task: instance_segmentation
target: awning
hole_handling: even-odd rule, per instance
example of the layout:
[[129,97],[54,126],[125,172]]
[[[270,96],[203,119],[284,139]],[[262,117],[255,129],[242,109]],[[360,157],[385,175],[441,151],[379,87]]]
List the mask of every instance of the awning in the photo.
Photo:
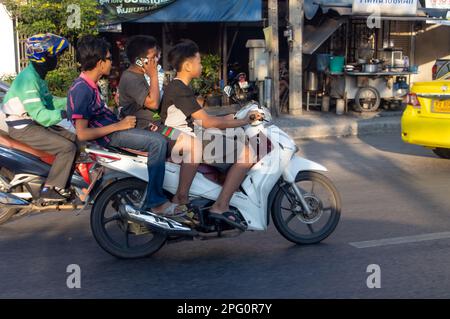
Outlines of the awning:
[[343,17],[339,19],[327,19],[323,24],[319,26],[315,26],[309,25],[305,26],[304,34],[305,36],[303,44],[303,54],[313,54],[333,33],[343,24],[347,21],[347,18]]
[[133,23],[164,23],[177,22],[181,23],[198,22],[257,22],[262,20],[262,0],[178,0],[166,7],[137,20],[131,21]]

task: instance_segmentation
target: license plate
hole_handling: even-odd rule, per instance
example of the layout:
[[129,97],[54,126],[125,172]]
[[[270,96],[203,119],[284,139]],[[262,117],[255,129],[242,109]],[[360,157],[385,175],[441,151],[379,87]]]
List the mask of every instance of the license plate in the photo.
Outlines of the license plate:
[[433,110],[434,112],[443,113],[450,113],[450,100],[435,100],[434,103]]

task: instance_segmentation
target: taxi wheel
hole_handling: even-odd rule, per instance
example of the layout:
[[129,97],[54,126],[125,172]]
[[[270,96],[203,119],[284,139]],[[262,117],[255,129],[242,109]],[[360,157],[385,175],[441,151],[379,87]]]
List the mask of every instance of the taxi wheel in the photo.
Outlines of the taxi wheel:
[[450,149],[441,148],[437,148],[432,151],[438,156],[445,159],[450,159]]

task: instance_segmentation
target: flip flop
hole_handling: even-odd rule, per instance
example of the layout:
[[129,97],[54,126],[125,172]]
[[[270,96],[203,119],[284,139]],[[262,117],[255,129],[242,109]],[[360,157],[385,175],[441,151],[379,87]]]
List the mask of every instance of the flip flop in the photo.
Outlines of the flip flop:
[[[242,222],[238,215],[235,212],[229,211],[226,212],[222,214],[209,212],[209,216],[210,218],[222,221],[233,227],[238,229],[244,232],[247,228]],[[234,218],[234,220],[233,221],[230,217]]]
[[191,203],[185,204],[178,204],[172,203],[178,206],[176,207],[180,208],[178,209],[187,213],[189,212],[193,212],[195,209],[195,205],[194,207]]
[[[168,218],[175,217],[180,217],[185,216],[187,212],[185,209],[181,209],[181,208],[181,206],[177,204],[171,203],[171,205],[165,209],[162,213],[157,213],[152,211],[154,214],[159,215],[165,217],[170,217]],[[177,211],[177,209],[180,209],[180,210]]]

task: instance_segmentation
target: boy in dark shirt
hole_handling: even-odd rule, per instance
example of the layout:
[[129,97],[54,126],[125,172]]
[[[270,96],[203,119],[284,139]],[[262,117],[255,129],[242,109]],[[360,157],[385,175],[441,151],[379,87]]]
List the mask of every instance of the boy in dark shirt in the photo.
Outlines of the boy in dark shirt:
[[[131,66],[122,74],[119,85],[119,104],[122,109],[122,116],[135,116],[137,121],[136,127],[142,129],[148,129],[152,123],[159,121],[160,118],[158,113],[160,100],[160,92],[158,78],[158,65],[157,60],[158,52],[156,39],[150,36],[139,35],[130,39],[126,50],[128,58],[131,62]],[[145,77],[146,75],[150,78],[150,86]]]
[[[259,112],[250,112],[247,119],[237,120],[233,116],[223,117],[214,117],[207,114],[198,103],[189,85],[192,80],[201,76],[202,70],[201,59],[198,46],[193,41],[183,41],[175,46],[169,53],[169,61],[171,65],[177,72],[176,78],[166,87],[161,106],[161,119],[165,125],[181,131],[189,135],[194,135],[194,121],[205,129],[216,129],[239,128],[251,123],[250,118],[262,119]],[[210,217],[223,221],[234,227],[243,228],[239,217],[230,209],[229,204],[233,195],[245,178],[247,173],[254,164],[241,159],[251,159],[249,147],[244,146],[238,162],[228,164],[229,170],[221,194],[215,203],[210,209]],[[181,179],[177,193],[172,201],[185,204],[188,200],[188,193],[198,167],[198,163],[184,163],[181,168]],[[178,138],[176,146],[183,143]],[[182,145],[183,151],[190,145]],[[223,162],[218,167],[223,168]],[[188,190],[184,194],[183,190]]]
[[68,97],[67,114],[74,124],[79,141],[94,141],[102,146],[110,146],[148,152],[148,184],[146,198],[143,209],[150,210],[154,213],[171,217],[186,214],[178,205],[171,203],[164,194],[163,187],[167,149],[167,141],[161,134],[135,128],[136,116],[127,116],[120,122],[101,99],[97,83],[102,76],[110,74],[112,61],[109,45],[105,40],[90,36],[85,36],[79,40],[77,47],[77,57],[83,71],[79,78],[75,80],[69,91]]

